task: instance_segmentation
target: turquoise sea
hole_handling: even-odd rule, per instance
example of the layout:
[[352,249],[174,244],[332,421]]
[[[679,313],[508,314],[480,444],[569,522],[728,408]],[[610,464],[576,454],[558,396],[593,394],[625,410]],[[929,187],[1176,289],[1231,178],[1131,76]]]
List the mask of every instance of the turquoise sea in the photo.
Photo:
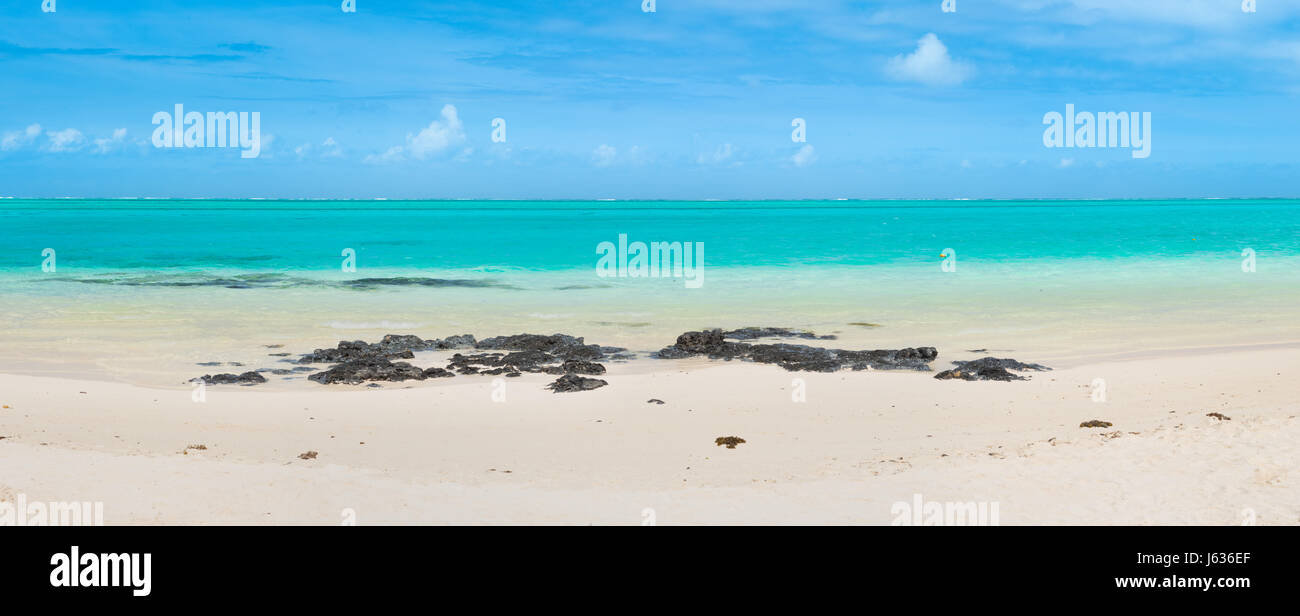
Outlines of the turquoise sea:
[[467,277],[486,277],[503,270],[559,271],[592,269],[595,245],[626,232],[632,240],[706,242],[709,267],[813,267],[934,263],[942,248],[955,248],[960,258],[983,262],[1043,262],[1084,259],[1169,259],[1235,257],[1246,247],[1268,256],[1300,255],[1300,202],[1291,200],[1127,201],[892,201],[629,202],[380,201],[25,200],[0,200],[5,245],[0,254],[0,270],[10,273],[39,270],[41,250],[53,246],[66,275],[213,272],[310,274],[338,269],[342,248],[355,248],[362,268],[464,272]]
[[[187,360],[268,342],[313,346],[401,331],[430,336],[564,331],[598,342],[650,349],[668,344],[681,331],[712,326],[781,325],[835,332],[848,342],[881,346],[937,345],[1033,348],[1043,357],[1078,358],[1097,352],[1300,340],[1294,318],[1300,293],[1300,200],[1111,201],[825,201],[695,202],[131,200],[38,200],[0,199],[0,334],[9,344],[0,354],[0,368],[133,373],[139,349]],[[680,278],[613,278],[597,276],[598,245],[627,241],[704,243],[701,288],[688,288]],[[346,249],[353,251],[355,271],[344,269]]]

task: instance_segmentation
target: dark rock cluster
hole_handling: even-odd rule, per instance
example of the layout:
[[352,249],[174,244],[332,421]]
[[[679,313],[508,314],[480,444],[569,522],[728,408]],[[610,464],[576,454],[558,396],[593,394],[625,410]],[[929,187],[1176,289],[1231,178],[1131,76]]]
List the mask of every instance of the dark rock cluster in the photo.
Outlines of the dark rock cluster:
[[[738,332],[763,332],[780,331],[783,337],[793,330],[782,330],[778,328],[747,328],[724,333],[721,329],[687,332],[679,336],[674,344],[657,352],[653,356],[662,359],[675,359],[698,356],[706,356],[713,359],[737,359],[778,365],[789,371],[831,372],[844,368],[856,370],[873,369],[896,369],[931,370],[929,365],[937,356],[937,350],[932,347],[907,348],[896,350],[874,350],[858,351],[826,348],[784,343],[768,344],[755,344],[727,341],[729,336]],[[816,337],[809,332],[800,332],[801,337]]]
[[560,334],[545,335],[529,334],[519,334],[510,336],[491,337],[478,342],[474,347],[481,350],[540,351],[565,360],[598,360],[607,359],[616,360],[629,359],[633,356],[626,349],[585,343],[583,338]]
[[[607,381],[587,377],[606,374],[605,361],[624,361],[634,356],[625,349],[585,343],[583,338],[558,333],[549,335],[525,334],[492,337],[480,340],[469,334],[427,340],[411,334],[388,334],[375,344],[362,341],[340,341],[335,348],[319,349],[288,362],[302,364],[334,364],[329,368],[310,375],[309,380],[324,384],[355,384],[444,378],[475,374],[517,377],[527,372],[560,376],[546,388],[558,393],[590,390],[608,385]],[[815,334],[809,331],[771,327],[747,327],[728,331],[717,329],[686,332],[678,336],[674,344],[651,355],[656,358],[671,359],[704,356],[712,359],[739,360],[778,365],[789,371],[833,372],[838,370],[897,369],[928,371],[938,352],[933,346],[892,350],[843,350],[780,342],[763,344],[744,342],[764,338],[793,338],[832,341],[836,336]],[[944,379],[1012,381],[1027,379],[1010,372],[1051,370],[1046,366],[990,357],[955,363],[955,368],[937,374],[935,378]],[[239,374],[205,375],[193,380],[211,384],[250,385],[267,382],[260,372],[282,375],[319,369],[308,366],[298,366],[292,369],[267,369]],[[475,352],[454,354],[445,367],[420,368],[402,360],[414,359],[416,351],[471,350]],[[203,365],[221,365],[218,361]]]
[[591,390],[608,385],[607,381],[600,379],[589,378],[576,375],[577,374],[566,374],[545,387],[551,390],[555,393],[562,393]]
[[723,337],[741,340],[750,340],[760,338],[776,337],[827,340],[834,340],[838,338],[834,335],[817,335],[811,332],[786,328],[772,327],[747,327],[723,332]]
[[953,362],[956,367],[936,374],[934,378],[943,380],[956,379],[971,381],[986,380],[1005,381],[1028,380],[1028,377],[1016,375],[1008,370],[1025,371],[1046,371],[1052,369],[1039,364],[1021,362],[1013,359],[1006,359],[990,357],[985,357],[976,360],[961,362]]
[[445,339],[424,340],[414,335],[402,335],[388,334],[378,343],[367,343],[363,341],[341,341],[334,349],[318,349],[301,357],[297,363],[336,363],[357,360],[380,359],[412,359],[415,351],[420,351],[475,348],[475,337],[467,334],[449,337]]
[[252,385],[266,382],[266,378],[256,372],[249,371],[238,375],[228,373],[224,373],[215,375],[204,375],[191,381],[200,381],[208,385],[225,384]]
[[624,360],[632,357],[626,349],[585,343],[583,338],[560,334],[545,335],[529,334],[513,335],[488,338],[478,342],[475,347],[480,350],[509,351],[508,353],[488,352],[469,354],[455,354],[446,368],[460,374],[477,374],[517,376],[523,373],[541,373],[558,375],[573,374],[599,375],[605,373],[606,368],[596,360]]
[[[632,357],[625,349],[585,343],[583,338],[560,334],[545,335],[527,334],[494,337],[479,341],[469,334],[425,341],[418,336],[389,334],[376,344],[359,341],[342,341],[333,349],[318,349],[301,357],[298,364],[327,363],[336,365],[307,378],[323,384],[359,384],[368,382],[418,380],[476,374],[516,377],[526,372],[559,375],[601,375],[607,368],[596,360],[624,360]],[[394,360],[413,359],[416,351],[471,349],[484,352],[454,354],[446,366],[422,369],[407,362]],[[581,381],[558,381],[552,385],[558,391],[578,391],[603,386],[605,382],[594,385],[585,382],[597,379],[585,379]]]
[[324,371],[310,375],[307,379],[324,384],[333,384],[337,383],[356,384],[373,381],[382,381],[395,382],[409,380],[421,380],[428,378],[424,370],[405,362],[393,362],[387,359],[376,357],[361,359],[353,359],[342,362]]

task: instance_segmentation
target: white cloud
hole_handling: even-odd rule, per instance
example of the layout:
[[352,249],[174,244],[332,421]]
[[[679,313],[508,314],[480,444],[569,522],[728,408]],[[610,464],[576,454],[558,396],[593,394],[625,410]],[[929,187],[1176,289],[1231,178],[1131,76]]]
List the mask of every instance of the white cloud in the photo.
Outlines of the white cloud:
[[798,167],[804,167],[814,163],[817,157],[813,146],[809,144],[805,144],[801,149],[792,156],[791,161]]
[[886,74],[897,80],[918,82],[929,85],[957,85],[969,78],[974,72],[973,68],[965,63],[953,60],[946,47],[934,33],[928,33],[918,41],[918,48],[911,54],[896,56],[888,61],[885,68]]
[[602,144],[593,150],[593,162],[598,166],[608,166],[614,163],[617,156],[617,149],[606,144]]
[[106,153],[116,148],[124,143],[127,132],[127,128],[118,128],[113,131],[111,138],[98,138],[94,140],[95,148],[95,153]]
[[46,134],[49,140],[47,147],[48,151],[53,152],[70,152],[79,150],[85,143],[85,137],[79,130],[70,128],[59,131],[47,131]]
[[1075,158],[1062,158],[1057,166],[1060,168],[1067,168],[1072,167],[1075,163]]
[[[383,163],[403,161],[409,156],[420,160],[447,150],[464,142],[466,138],[463,126],[455,106],[450,104],[445,104],[441,111],[442,121],[434,120],[417,134],[407,134],[406,146],[393,146],[380,155],[368,155],[362,162],[375,163]],[[328,145],[334,145],[331,137]]]
[[733,156],[734,150],[732,144],[728,143],[724,143],[716,148],[714,152],[710,153],[701,153],[697,155],[697,164],[719,164],[728,160]]
[[41,132],[41,126],[38,124],[33,124],[20,131],[13,131],[5,133],[4,137],[0,142],[0,150],[8,151],[17,149],[23,147],[32,143]]
[[332,158],[342,157],[343,154],[342,149],[332,137],[328,137],[320,144],[324,151],[321,157]]
[[452,104],[445,104],[441,111],[442,121],[435,121],[415,135],[407,135],[407,150],[414,158],[421,159],[464,142],[465,136],[462,123],[458,117],[457,109]]
[[386,163],[399,162],[405,160],[402,146],[393,146],[383,153],[378,155],[372,154],[366,156],[362,161],[366,163]]
[[[319,145],[321,158],[339,158],[343,156],[342,149],[332,137],[328,137]],[[295,155],[300,159],[304,158],[317,148],[308,142],[300,145],[294,148]],[[373,159],[372,155],[368,160]]]

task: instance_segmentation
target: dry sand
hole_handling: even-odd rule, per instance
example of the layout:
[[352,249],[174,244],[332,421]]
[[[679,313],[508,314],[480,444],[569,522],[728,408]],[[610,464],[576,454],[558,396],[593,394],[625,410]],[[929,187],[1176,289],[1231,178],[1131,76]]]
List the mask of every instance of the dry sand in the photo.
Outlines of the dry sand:
[[[1088,358],[1019,383],[936,381],[929,372],[789,373],[775,366],[701,361],[611,363],[605,389],[553,395],[543,374],[505,380],[504,401],[494,401],[494,378],[468,376],[371,388],[296,382],[291,386],[208,386],[204,403],[191,401],[191,390],[35,376],[0,376],[0,501],[101,501],[108,524],[338,524],[354,515],[357,523],[552,523],[575,524],[814,523],[891,524],[902,501],[995,503],[1001,524],[1300,524],[1300,404],[1295,395],[1300,353],[1294,344]],[[747,441],[733,450],[714,445],[715,437],[735,435]],[[1093,401],[1094,379],[1105,379],[1106,401]],[[1112,428],[1080,429],[1080,421],[1109,420]],[[806,402],[792,401],[797,379],[803,379]]]

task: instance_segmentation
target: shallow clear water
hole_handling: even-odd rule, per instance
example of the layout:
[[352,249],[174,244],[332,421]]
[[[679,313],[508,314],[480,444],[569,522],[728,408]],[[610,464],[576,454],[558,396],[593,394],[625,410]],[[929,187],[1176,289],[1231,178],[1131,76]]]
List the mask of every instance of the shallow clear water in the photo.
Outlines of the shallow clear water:
[[[649,350],[669,344],[680,331],[711,326],[783,325],[839,334],[842,346],[1012,349],[1062,361],[1110,351],[1298,340],[1300,328],[1293,324],[1300,282],[1300,201],[1038,202],[494,202],[57,200],[0,200],[0,338],[0,370],[93,374],[133,380],[190,369],[193,362],[237,356],[258,362],[262,344],[281,343],[295,353],[346,338],[375,338],[387,332],[408,332],[430,337],[564,331],[598,342]],[[618,243],[620,233],[630,241],[704,243],[703,286],[689,289],[683,278],[599,277],[596,268],[600,242]],[[1254,250],[1256,272],[1242,272],[1245,249]],[[53,271],[42,270],[45,248],[56,251]],[[344,271],[344,249],[355,250],[355,271]]]

